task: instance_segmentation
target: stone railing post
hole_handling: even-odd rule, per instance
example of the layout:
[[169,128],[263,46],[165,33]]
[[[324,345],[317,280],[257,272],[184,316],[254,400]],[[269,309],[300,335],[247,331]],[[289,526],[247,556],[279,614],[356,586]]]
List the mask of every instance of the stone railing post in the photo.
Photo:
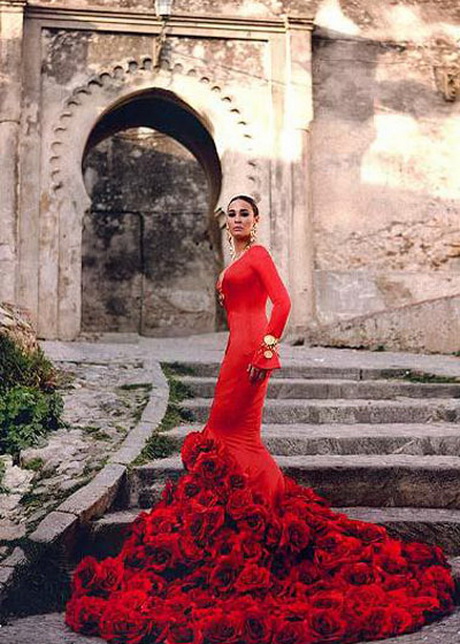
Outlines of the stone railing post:
[[22,79],[22,44],[25,1],[19,0],[0,0],[0,175],[1,179],[0,200],[0,301],[15,302],[17,228],[18,208],[18,147],[21,109]]

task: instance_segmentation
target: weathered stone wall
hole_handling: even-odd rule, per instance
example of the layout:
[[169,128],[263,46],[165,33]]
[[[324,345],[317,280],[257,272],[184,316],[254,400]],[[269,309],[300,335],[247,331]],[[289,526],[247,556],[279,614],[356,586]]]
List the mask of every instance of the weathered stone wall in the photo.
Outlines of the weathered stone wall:
[[215,331],[215,307],[213,257],[208,238],[208,187],[203,170],[192,154],[172,138],[149,129],[131,129],[104,140],[89,152],[84,165],[87,188],[92,200],[92,208],[83,221],[82,330],[139,332],[145,335],[163,335]]
[[[296,330],[309,325],[314,301],[320,326],[460,293],[459,183],[456,177],[460,159],[460,98],[454,94],[459,66],[460,10],[457,0],[255,0],[173,0],[173,14],[207,15],[209,19],[195,25],[200,33],[176,36],[187,20],[170,27],[159,68],[155,67],[157,23],[133,24],[154,12],[152,0],[71,0],[65,10],[95,8],[95,28],[77,29],[71,21],[39,30],[32,18],[26,30],[22,147],[19,226],[12,226],[16,192],[10,190],[0,250],[16,253],[16,230],[21,268],[17,283],[18,301],[29,307],[46,337],[74,337],[78,326],[81,250],[78,245],[86,197],[72,153],[78,155],[92,126],[112,105],[150,87],[176,92],[204,119],[219,151],[223,172],[222,204],[234,189],[254,192],[262,198],[261,241],[269,244],[295,301],[291,321]],[[311,51],[307,23],[286,21],[287,33],[279,29],[285,16],[311,16],[315,26]],[[123,11],[130,31],[109,30],[109,12]],[[251,31],[242,21],[253,17],[279,20],[264,31],[262,21]],[[216,276],[223,253],[214,243],[212,279]],[[138,231],[121,208],[116,214],[137,237]],[[36,4],[58,10],[59,2],[44,0]],[[17,176],[15,162],[8,164],[9,176]],[[9,280],[7,299],[11,299],[14,277]],[[136,282],[132,296],[136,299],[140,286]],[[179,294],[177,284],[164,287]],[[167,314],[158,324],[168,326]],[[201,300],[200,312],[209,306]]]
[[38,349],[39,346],[37,340],[36,332],[32,324],[29,313],[24,309],[13,304],[5,302],[0,302],[0,335],[6,336],[16,343],[27,352],[32,352]]
[[333,2],[320,8],[316,18],[321,25],[314,40],[314,87],[315,117],[313,125],[313,181],[315,225],[317,308],[319,321],[324,323],[460,293],[460,186],[455,168],[460,164],[460,102],[445,101],[437,80],[441,66],[458,66],[460,59],[455,39],[460,33],[458,3],[347,3],[341,11]]
[[[78,155],[102,111],[107,114],[107,136],[114,123],[110,112],[128,83],[132,88],[126,105],[142,102],[142,107],[127,114],[134,126],[149,126],[152,113],[162,120],[160,112],[175,107],[170,103],[155,107],[162,94],[173,96],[175,85],[189,92],[194,89],[188,118],[196,120],[193,132],[185,119],[167,123],[164,131],[204,157],[200,161],[209,166],[210,144],[205,142],[205,127],[209,139],[214,141],[216,162],[210,176],[208,166],[205,174],[195,157],[171,139],[164,149],[122,149],[121,143],[108,149],[93,166],[97,186],[92,197],[103,206],[92,207],[93,217],[85,220],[83,269],[83,329],[138,330],[147,334],[178,334],[211,331],[221,324],[214,285],[222,264],[222,250],[210,215],[214,207],[221,163],[227,163],[233,176],[243,179],[230,184],[227,171],[225,191],[260,191],[254,152],[246,151],[256,136],[267,146],[266,114],[259,118],[260,92],[268,97],[266,44],[236,39],[226,40],[169,36],[158,59],[156,34],[150,36],[102,31],[44,28],[41,33],[43,58],[41,91],[39,99],[43,150],[51,149],[51,169],[44,169],[40,218],[49,222],[42,226],[39,252],[51,266],[40,260],[40,282],[50,293],[59,290],[52,306],[38,304],[39,327],[43,335],[74,336],[74,331],[63,331],[68,319],[75,330],[76,292],[78,288],[78,246],[86,197],[78,182]],[[226,129],[210,119],[203,109],[194,118],[192,110],[204,100],[231,125]],[[115,220],[127,235],[114,234],[105,248],[103,226],[110,237]],[[100,174],[111,169],[110,196]],[[217,158],[218,139],[223,140],[228,151]],[[97,218],[96,209],[111,210],[111,215]],[[161,86],[159,98],[144,93]],[[117,171],[115,158],[124,153],[124,159]],[[73,266],[56,268],[61,259]],[[143,239],[134,253],[134,239]],[[241,93],[241,107],[234,100]],[[148,185],[148,175],[157,179]],[[66,136],[65,148],[59,139]],[[107,262],[99,261],[106,252]],[[91,124],[88,107],[94,115]],[[71,161],[73,172],[66,169]],[[46,189],[51,179],[52,191]]]

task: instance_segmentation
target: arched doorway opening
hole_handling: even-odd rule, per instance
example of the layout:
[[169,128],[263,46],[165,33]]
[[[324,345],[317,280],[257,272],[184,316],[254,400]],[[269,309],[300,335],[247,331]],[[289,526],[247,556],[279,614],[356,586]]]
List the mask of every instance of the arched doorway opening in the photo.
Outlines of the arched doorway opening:
[[102,115],[89,136],[83,156],[82,167],[85,185],[91,200],[91,206],[84,216],[82,239],[82,331],[106,331],[133,332],[153,336],[182,335],[214,331],[221,321],[216,302],[214,285],[221,255],[219,227],[213,215],[221,187],[222,175],[220,163],[209,124],[173,93],[162,89],[151,89],[125,97]]

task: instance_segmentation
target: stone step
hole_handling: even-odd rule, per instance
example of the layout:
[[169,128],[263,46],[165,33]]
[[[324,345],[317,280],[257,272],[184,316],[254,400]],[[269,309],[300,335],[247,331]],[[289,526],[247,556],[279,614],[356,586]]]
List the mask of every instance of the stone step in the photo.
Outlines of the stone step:
[[[270,379],[267,391],[267,398],[297,399],[301,398],[312,399],[363,399],[386,400],[398,398],[460,398],[460,384],[452,383],[420,383],[404,381],[382,380],[369,380],[359,381],[340,379],[319,379],[281,378]],[[207,377],[183,376],[179,379],[186,385],[194,396],[204,398],[213,398],[217,378]]]
[[[262,424],[262,440],[271,453],[285,456],[335,454],[395,454],[393,453],[428,455],[460,455],[460,424],[450,423],[416,424],[394,423],[396,424],[365,424],[351,425],[341,424],[325,425],[297,424]],[[184,439],[189,432],[201,430],[203,426],[199,424],[189,424],[176,427],[167,432],[167,436],[177,440],[177,451],[179,451]]]
[[[388,529],[390,535],[399,539],[417,541],[438,545],[444,549],[448,555],[460,555],[460,510],[429,508],[414,508],[410,507],[392,508],[350,507],[334,507],[335,511],[346,514],[349,518],[382,525]],[[120,551],[124,539],[132,522],[141,511],[140,507],[123,511],[111,512],[92,523],[88,552],[97,558],[116,555]]]
[[[308,400],[298,399],[283,400],[275,399],[267,399],[264,406],[262,423],[269,423],[290,424],[295,423],[322,424],[339,423],[344,424],[367,423],[422,423],[443,422],[460,423],[460,400],[437,398],[424,400],[416,400],[410,399],[389,401],[385,400],[370,401],[360,400],[322,400],[312,399]],[[212,399],[196,398],[183,400],[181,406],[191,414],[191,420],[198,422],[206,422],[208,417]]]
[[[282,369],[274,370],[271,377],[276,379],[280,378],[284,379],[289,378],[314,379],[343,379],[355,381],[406,377],[410,374],[410,370],[397,367],[383,368],[335,367],[323,366],[319,364],[304,364],[283,364]],[[202,377],[216,377],[220,368],[221,362],[209,362],[177,361],[170,364],[174,367],[178,367],[183,373],[188,372],[188,375]]]
[[[313,488],[333,505],[342,506],[451,508],[460,508],[460,456],[428,456],[393,454],[389,455],[352,455],[274,456],[282,470],[301,484]],[[176,479],[184,472],[180,456],[174,456],[133,468],[128,476],[128,507],[149,507],[158,499],[166,478]]]

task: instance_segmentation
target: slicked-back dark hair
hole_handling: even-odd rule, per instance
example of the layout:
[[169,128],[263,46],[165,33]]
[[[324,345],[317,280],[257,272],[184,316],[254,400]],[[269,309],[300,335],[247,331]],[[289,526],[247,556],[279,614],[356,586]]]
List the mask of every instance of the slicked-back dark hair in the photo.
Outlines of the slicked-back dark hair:
[[232,197],[228,204],[227,209],[228,210],[230,206],[234,201],[239,199],[244,201],[251,205],[252,208],[255,216],[259,216],[259,210],[257,205],[255,201],[251,196],[243,194],[239,195],[236,195]]

